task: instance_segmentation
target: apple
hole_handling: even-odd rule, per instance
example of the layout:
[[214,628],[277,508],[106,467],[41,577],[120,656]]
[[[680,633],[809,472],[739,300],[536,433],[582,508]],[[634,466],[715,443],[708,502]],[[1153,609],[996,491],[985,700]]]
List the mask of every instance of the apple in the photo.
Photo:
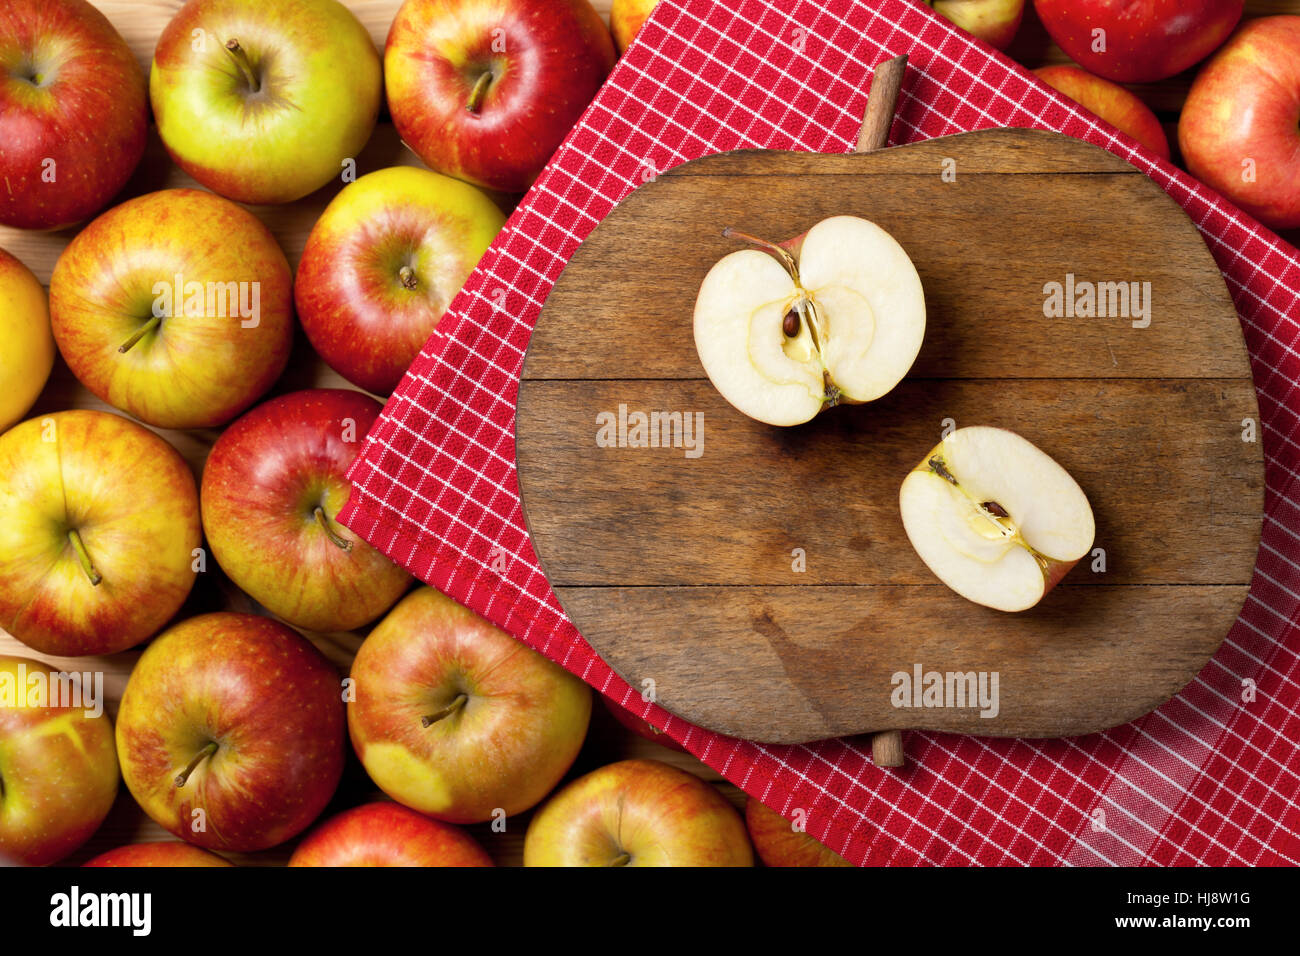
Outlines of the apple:
[[737,410],[759,421],[782,427],[807,422],[822,410],[838,404],[867,402],[885,395],[907,374],[920,349],[925,329],[925,298],[917,272],[903,248],[878,225],[853,216],[837,216],[822,220],[802,235],[779,245],[728,229],[723,235],[751,242],[761,248],[736,251],[716,262],[701,284],[694,310],[694,339],[702,366],[715,387]]
[[167,630],[147,647],[130,675],[119,707],[116,740],[124,781],[137,802],[154,821],[180,838],[208,849],[247,852],[272,847],[302,832],[327,805],[341,776],[344,756],[344,707],[338,672],[317,649],[290,628],[269,618],[246,614],[214,613],[193,617]]
[[610,25],[619,55],[624,53],[648,18],[659,0],[613,0],[610,11]]
[[652,741],[677,752],[687,753],[686,749],[662,730],[657,728],[646,720],[637,716],[611,699],[602,695],[600,698],[606,709],[620,725],[640,737]]
[[145,152],[148,116],[145,79],[126,42],[101,12],[85,0],[6,0],[0,7],[0,185],[0,224],[29,229],[55,229],[75,224],[98,212],[124,186]]
[[147,867],[233,867],[231,863],[217,855],[186,843],[169,841],[127,845],[103,853],[86,862],[83,866],[92,868]]
[[750,796],[746,801],[745,812],[746,827],[755,849],[763,863],[769,867],[848,867],[853,865],[806,833],[795,829],[791,822]]
[[16,657],[0,657],[0,864],[45,865],[61,860],[86,841],[98,828],[110,810],[117,792],[119,775],[110,719],[89,699],[74,692],[80,687],[40,662]]
[[1171,158],[1168,140],[1158,118],[1138,97],[1123,87],[1070,65],[1056,65],[1039,68],[1034,71],[1044,82],[1139,142],[1149,150],[1167,161]]
[[1145,83],[1167,78],[1187,69],[1210,54],[1227,38],[1242,16],[1245,0],[1034,0],[1036,12],[1053,40],[1068,56],[1090,73],[1121,83]]
[[694,775],[658,761],[633,759],[607,765],[569,783],[543,805],[531,820],[525,837],[524,864],[529,867],[562,866],[617,866],[742,867],[753,865],[753,852],[741,817],[716,789]]
[[925,0],[928,6],[960,28],[1000,50],[1005,50],[1013,40],[1019,28],[1023,15],[1025,0]]
[[1242,27],[1199,73],[1192,86],[1179,121],[1178,136],[1183,156],[1191,173],[1272,229],[1288,229],[1300,226],[1300,16],[1276,16],[1252,20]]
[[4,250],[0,248],[0,332],[7,347],[0,354],[0,433],[18,422],[31,407],[44,387],[53,366],[55,347],[50,325],[47,295],[42,285],[24,264]]
[[182,429],[224,425],[251,404],[277,380],[288,360],[293,335],[291,276],[287,260],[268,230],[252,215],[229,201],[197,189],[170,189],[131,199],[98,217],[73,239],[57,260],[50,283],[50,315],[58,348],[75,376],[98,397],[153,426]]
[[93,410],[73,410],[27,420],[0,436],[0,625],[21,641],[41,653],[69,656],[110,654],[129,648],[151,636],[178,611],[195,582],[195,555],[201,544],[198,501],[194,478],[180,455],[162,438],[123,417]]
[[455,823],[477,822],[525,811],[540,801],[563,777],[581,748],[591,714],[591,690],[577,678],[433,588],[422,587],[405,597],[370,633],[356,655],[351,672],[354,695],[348,706],[348,723],[353,746],[373,781],[393,799],[424,814]]
[[377,802],[350,809],[317,826],[299,845],[288,863],[289,867],[345,867],[368,866],[406,867],[491,867],[494,862],[472,837],[453,825],[433,820],[398,804]]
[[1092,546],[1095,530],[1093,513],[1084,492],[1066,470],[1026,439],[1008,430],[983,425],[956,429],[934,447],[906,478],[900,489],[900,508],[905,531],[919,557],[945,585],[972,602],[1010,613],[1035,606]]
[[472,185],[417,167],[394,167],[369,174],[346,186],[328,206],[309,234],[296,279],[295,293],[298,315],[313,347],[329,365],[355,385],[380,395],[392,392],[433,331],[448,306],[505,222],[502,212],[487,195]]
[[356,157],[372,133],[381,103],[382,67],[371,37],[350,10],[336,0],[189,0],[166,26],[156,44],[148,90],[161,139],[175,162],[199,183],[228,198],[251,204],[286,203],[308,195],[340,174],[346,161]]
[[587,0],[406,0],[396,15],[387,38],[384,60],[388,105],[400,136],[431,169],[496,190],[515,193],[526,191],[586,109],[614,65],[616,54],[608,28]]
[[264,607],[295,626],[318,631],[352,630],[371,621],[393,605],[411,582],[408,573],[336,521],[352,490],[346,474],[382,407],[363,393],[340,389],[313,389],[283,395],[259,405],[228,427],[213,446],[204,469],[200,496],[203,524],[214,557],[234,583]]

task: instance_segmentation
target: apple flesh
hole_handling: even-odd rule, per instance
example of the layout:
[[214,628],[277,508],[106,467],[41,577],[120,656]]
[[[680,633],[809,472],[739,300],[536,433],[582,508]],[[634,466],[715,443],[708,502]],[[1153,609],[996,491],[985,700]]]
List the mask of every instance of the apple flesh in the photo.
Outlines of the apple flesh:
[[381,62],[370,36],[350,10],[335,0],[294,0],[269,4],[260,0],[190,0],[163,29],[154,53],[149,90],[159,133],[173,160],[199,183],[228,198],[251,204],[285,203],[304,197],[341,174],[344,161],[354,159],[368,140],[376,122],[382,94]]
[[97,868],[207,867],[233,867],[231,863],[213,853],[185,843],[168,841],[127,845],[103,853],[86,862],[84,867]]
[[44,653],[69,656],[116,653],[149,638],[178,611],[193,586],[195,553],[201,544],[198,497],[193,476],[180,455],[162,438],[123,417],[93,410],[72,410],[24,422],[0,436],[0,625],[28,646]]
[[1158,118],[1143,101],[1123,87],[1073,66],[1056,65],[1040,68],[1034,71],[1044,82],[1139,142],[1149,150],[1167,161],[1171,158],[1167,136]]
[[328,206],[309,234],[296,277],[295,294],[299,318],[314,348],[329,365],[355,385],[378,394],[390,394],[430,336],[449,305],[503,225],[505,217],[493,201],[476,187],[440,174],[413,167],[394,167],[369,174],[346,186]]
[[50,283],[50,311],[55,342],[73,373],[96,396],[153,426],[182,429],[214,427],[227,423],[273,384],[286,365],[292,341],[292,279],[286,258],[265,226],[245,210],[210,193],[192,189],[170,189],[132,199],[99,216],[74,238],[57,260]]
[[805,832],[795,830],[792,823],[750,796],[746,801],[745,814],[746,826],[756,851],[764,864],[769,867],[848,867],[853,865]]
[[1253,20],[1244,25],[1198,74],[1189,93],[1179,121],[1178,134],[1182,152],[1191,173],[1272,229],[1288,229],[1300,226],[1300,16],[1276,16]]
[[1119,83],[1146,83],[1168,78],[1198,63],[1224,42],[1242,17],[1245,0],[1035,0],[1035,10],[1050,36],[1072,60],[1091,73]]
[[[52,669],[37,661],[13,657],[0,657],[0,864],[47,865],[68,856],[97,830],[115,801],[119,777],[111,724],[107,715],[88,713],[83,701],[53,700],[49,693],[38,697],[30,678],[41,673],[45,688],[57,687]],[[51,706],[70,702],[79,706]]]
[[0,432],[17,423],[36,401],[52,370],[55,348],[49,319],[47,295],[39,280],[16,258],[0,248],[0,334],[7,346],[0,354]]
[[999,50],[1005,50],[1013,40],[1019,28],[1023,15],[1025,0],[927,0],[927,4],[949,21]]
[[527,867],[562,866],[612,866],[744,867],[753,865],[753,851],[740,816],[715,788],[686,771],[653,760],[627,760],[602,767],[570,783],[550,798],[531,820],[525,838],[524,861]]
[[57,229],[77,223],[98,212],[123,187],[141,159],[146,143],[148,116],[145,79],[126,42],[101,12],[85,0],[6,0],[0,7],[0,224],[29,229]]
[[510,816],[534,806],[561,780],[582,746],[591,713],[591,692],[580,680],[436,590],[424,586],[408,595],[373,629],[357,653],[351,672],[356,697],[348,705],[348,722],[353,746],[373,781],[393,799],[424,814],[451,822],[468,823],[491,819],[498,810]]
[[191,618],[167,630],[149,645],[132,671],[121,700],[116,737],[123,778],[136,801],[153,820],[179,838],[212,850],[252,852],[280,844],[304,830],[327,805],[341,776],[344,756],[344,706],[339,677],[333,666],[309,642],[281,623],[251,614],[215,613]]
[[492,867],[494,862],[472,837],[453,825],[433,820],[398,804],[379,802],[350,809],[320,824],[300,843],[289,862],[289,867]]
[[657,4],[658,0],[613,0],[610,10],[610,25],[619,55],[624,53],[644,24]]
[[431,169],[492,189],[513,193],[526,191],[576,123],[608,75],[617,56],[606,24],[587,0],[532,0],[522,3],[493,0],[462,0],[450,6],[443,0],[405,0],[394,18],[387,39],[383,64],[388,104],[400,137]]
[[1085,494],[1071,476],[1049,456],[1015,432],[983,425],[956,429],[931,450],[902,483],[899,505],[905,530],[917,554],[940,580],[967,600],[1010,613],[1031,608],[1091,549],[1095,532],[1094,517]]
[[925,300],[919,276],[905,251],[890,235],[874,223],[852,216],[836,216],[819,222],[805,234],[780,245],[728,230],[724,233],[762,246],[731,253],[714,265],[701,284],[694,311],[694,337],[700,360],[713,385],[736,409],[759,421],[778,426],[801,424],[834,404],[867,402],[885,395],[907,374],[920,349],[925,329]]

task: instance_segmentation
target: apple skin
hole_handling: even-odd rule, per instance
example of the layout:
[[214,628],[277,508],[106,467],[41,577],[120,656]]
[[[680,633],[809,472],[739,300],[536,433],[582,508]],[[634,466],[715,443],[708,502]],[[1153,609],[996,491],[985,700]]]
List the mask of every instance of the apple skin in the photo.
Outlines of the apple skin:
[[[351,672],[356,697],[348,704],[348,722],[353,746],[373,781],[392,798],[426,815],[458,824],[490,820],[497,808],[512,816],[535,805],[560,781],[579,752],[587,730],[592,705],[590,689],[577,678],[433,588],[423,586],[403,599],[371,632],[356,655]],[[451,705],[463,695],[463,705],[425,727],[421,719]]]
[[356,386],[384,396],[393,391],[434,330],[445,311],[503,225],[506,217],[488,196],[470,184],[420,168],[395,167],[368,174],[345,187],[328,206],[309,235],[297,273],[295,291],[298,314],[309,340],[325,362]]
[[[293,337],[291,273],[286,258],[265,226],[247,211],[213,194],[193,189],[171,189],[135,198],[100,215],[72,240],[57,260],[50,283],[50,313],[55,342],[73,373],[96,396],[153,426],[182,429],[218,427],[245,410],[274,383],[287,364]],[[244,328],[244,319],[227,303],[224,315],[191,315],[178,302],[160,325],[155,325],[156,286],[174,283],[177,274],[187,283],[247,283],[250,305],[253,289],[259,296],[257,323]],[[142,332],[143,336],[124,352],[120,349]]]
[[[330,801],[341,775],[344,757],[344,708],[338,673],[319,651],[297,633],[272,619],[246,614],[216,613],[193,617],[167,630],[149,645],[131,673],[120,703],[116,739],[123,777],[134,798],[154,821],[183,840],[213,850],[251,852],[274,846],[302,832]],[[182,787],[177,780],[193,765]]]
[[472,837],[453,825],[433,820],[403,806],[387,802],[377,802],[347,810],[317,826],[299,845],[288,863],[289,867],[346,867],[369,866],[405,867],[492,867],[494,862]]
[[228,427],[213,446],[204,469],[200,496],[203,524],[213,554],[230,579],[256,601],[294,626],[317,631],[351,630],[369,622],[392,606],[409,586],[410,574],[335,521],[352,490],[345,476],[382,407],[374,399],[359,392],[342,389],[312,389],[279,396],[256,407]]
[[741,817],[716,789],[690,773],[658,761],[633,759],[607,765],[569,783],[549,799],[532,818],[525,839],[524,862],[527,867],[564,866],[699,866],[744,867],[753,865],[753,851]]
[[[498,0],[406,0],[396,15],[387,38],[384,65],[388,104],[395,125],[401,137],[427,165],[438,171],[489,188],[514,194],[527,190],[594,97],[617,59],[608,28],[587,0],[531,0],[509,3]],[[469,109],[473,88],[485,74],[492,77],[475,111]]]
[[97,830],[115,801],[119,777],[111,723],[107,715],[89,716],[82,708],[30,706],[22,695],[21,674],[54,673],[52,669],[37,661],[14,657],[0,657],[0,676],[15,692],[14,706],[0,705],[0,864],[47,865],[68,856]]
[[617,50],[620,55],[624,53],[648,18],[659,0],[613,0],[610,11],[610,23]]
[[50,325],[47,296],[42,285],[24,264],[4,250],[0,248],[0,336],[7,345],[0,355],[0,433],[18,422],[39,397],[53,367],[55,345]]
[[756,852],[767,867],[849,867],[853,865],[806,833],[795,831],[790,821],[751,797],[747,797],[745,811],[746,826]]
[[[163,29],[155,50],[148,88],[160,136],[173,160],[199,183],[228,198],[251,204],[288,203],[311,193],[341,173],[343,160],[356,157],[373,132],[382,97],[382,67],[370,36],[350,10],[333,0],[190,0]],[[255,94],[225,44],[233,42],[244,51],[260,86]],[[195,30],[202,30],[208,39],[195,50]]]
[[[1178,128],[1180,147],[1190,172],[1264,224],[1275,229],[1290,229],[1300,225],[1300,16],[1277,16],[1252,20],[1242,27],[1199,73],[1187,97]],[[1254,159],[1255,182],[1244,181],[1246,159]]]
[[[0,185],[0,224],[28,229],[53,229],[72,225],[97,213],[123,187],[141,159],[146,143],[148,112],[145,80],[133,54],[106,17],[86,0],[6,0],[0,7]],[[43,178],[52,169],[54,182]]]
[[1024,12],[1025,0],[927,0],[928,5],[951,22],[997,49],[1004,50],[1009,46],[1018,31]]
[[[1151,82],[1171,77],[1205,58],[1223,43],[1242,17],[1245,0],[1034,0],[1036,12],[1049,34],[1068,56],[1089,72],[1119,83]],[[1094,29],[1105,30],[1106,52],[1092,52]]]
[[[178,453],[163,438],[120,416],[92,410],[73,410],[27,420],[0,436],[0,624],[22,642],[42,653],[70,656],[109,654],[134,646],[154,634],[179,610],[195,582],[194,552],[201,544],[198,497],[192,473]],[[76,531],[100,580],[94,585],[75,548],[70,532]]]
[[150,867],[234,867],[232,863],[215,854],[186,843],[168,841],[127,845],[102,853],[82,865],[90,868]]
[[1138,97],[1123,87],[1070,65],[1057,65],[1040,68],[1034,71],[1044,82],[1128,135],[1166,161],[1171,158],[1168,140],[1158,118]]
[[687,754],[686,749],[674,739],[647,721],[637,716],[611,699],[602,695],[600,699],[607,710],[621,726],[640,737],[654,742],[671,750]]

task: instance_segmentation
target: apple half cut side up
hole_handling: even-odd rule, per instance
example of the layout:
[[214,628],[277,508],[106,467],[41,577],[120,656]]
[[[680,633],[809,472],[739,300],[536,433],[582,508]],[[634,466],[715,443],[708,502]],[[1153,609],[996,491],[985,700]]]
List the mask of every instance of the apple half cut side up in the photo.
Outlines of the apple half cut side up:
[[956,430],[935,447],[905,479],[900,490],[900,511],[906,532],[919,557],[944,584],[971,602],[1013,613],[1034,607],[1093,546],[1095,519],[1084,492],[1070,475],[1048,455],[1014,432],[985,425]]

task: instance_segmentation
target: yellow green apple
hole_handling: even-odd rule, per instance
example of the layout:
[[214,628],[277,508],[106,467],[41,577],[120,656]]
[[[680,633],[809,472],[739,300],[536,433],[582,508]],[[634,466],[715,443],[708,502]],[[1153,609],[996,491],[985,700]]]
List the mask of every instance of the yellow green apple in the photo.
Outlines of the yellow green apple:
[[658,0],[613,0],[610,11],[610,24],[618,51],[621,55],[629,46],[657,4]]
[[1141,99],[1123,87],[1071,65],[1062,64],[1039,68],[1034,71],[1043,81],[1137,141],[1163,159],[1170,160],[1170,150],[1167,137],[1157,116]]
[[6,346],[0,353],[0,433],[19,421],[37,399],[47,380],[53,365],[55,346],[50,326],[47,295],[41,284],[24,264],[4,250],[0,248],[0,333]]

